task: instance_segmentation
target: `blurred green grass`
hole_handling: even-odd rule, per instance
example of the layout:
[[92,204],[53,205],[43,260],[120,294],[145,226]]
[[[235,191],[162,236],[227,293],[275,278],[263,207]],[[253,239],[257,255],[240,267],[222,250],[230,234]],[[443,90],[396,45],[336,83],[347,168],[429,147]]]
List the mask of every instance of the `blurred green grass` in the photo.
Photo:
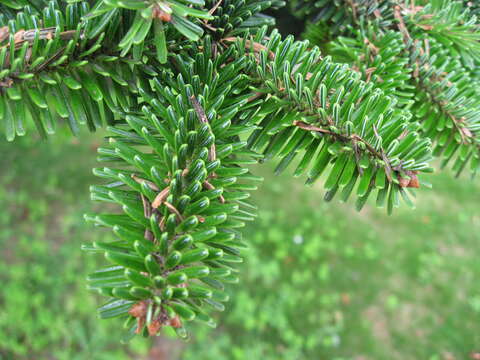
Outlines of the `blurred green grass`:
[[88,186],[96,182],[89,169],[95,165],[95,148],[101,140],[87,135],[73,141],[61,135],[46,143],[31,139],[21,139],[12,145],[0,140],[0,246],[1,252],[0,275],[0,359],[185,359],[320,359],[345,360],[422,359],[435,360],[468,359],[471,352],[480,352],[480,290],[477,285],[480,273],[480,215],[477,211],[480,186],[478,180],[456,179],[447,171],[431,175],[434,190],[418,190],[417,209],[400,208],[390,218],[383,210],[368,206],[360,213],[353,211],[353,204],[324,203],[321,186],[305,187],[300,179],[292,180],[290,175],[274,176],[269,165],[255,167],[253,171],[265,176],[265,182],[252,197],[260,209],[258,220],[245,228],[245,238],[251,245],[241,270],[241,282],[230,289],[231,299],[226,312],[217,316],[219,327],[215,330],[195,325],[189,343],[169,342],[168,355],[158,355],[163,340],[136,339],[127,346],[119,344],[122,330],[120,321],[101,321],[96,318],[94,309],[102,300],[86,291],[84,277],[102,260],[80,252],[80,243],[111,236],[84,223],[82,215],[96,207],[89,199]]
[[0,359],[99,359],[103,360],[130,359],[129,354],[147,352],[146,344],[134,343],[128,348],[122,348],[118,343],[121,332],[116,323],[98,322],[93,311],[99,301],[86,290],[84,280],[87,274],[95,269],[98,260],[80,252],[80,243],[98,239],[106,235],[95,231],[83,221],[83,213],[91,208],[88,187],[94,180],[90,169],[95,159],[94,144],[85,136],[71,142],[64,133],[48,142],[24,138],[13,144],[0,141],[0,209],[0,251],[1,255],[0,270]]

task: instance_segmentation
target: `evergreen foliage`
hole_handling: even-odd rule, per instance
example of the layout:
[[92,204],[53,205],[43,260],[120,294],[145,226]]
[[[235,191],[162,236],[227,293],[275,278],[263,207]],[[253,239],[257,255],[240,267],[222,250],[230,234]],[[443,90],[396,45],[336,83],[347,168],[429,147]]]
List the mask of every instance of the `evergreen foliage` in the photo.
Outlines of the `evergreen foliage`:
[[[119,239],[115,242],[86,244],[83,249],[104,254],[110,265],[90,275],[89,286],[111,299],[98,310],[102,318],[123,317],[129,334],[156,335],[163,326],[172,326],[180,337],[186,337],[185,323],[194,319],[216,326],[208,311],[222,310],[227,299],[223,283],[236,283],[241,248],[246,247],[238,229],[255,217],[255,208],[247,200],[261,178],[251,175],[247,165],[266,160],[278,160],[277,173],[295,164],[294,176],[306,175],[308,184],[325,177],[326,200],[355,198],[358,210],[372,197],[390,213],[402,200],[412,207],[411,190],[425,183],[421,177],[433,170],[429,164],[432,154],[443,157],[443,166],[451,161],[458,174],[468,165],[474,175],[479,166],[479,132],[480,126],[477,61],[480,48],[475,6],[459,1],[436,0],[412,5],[410,1],[344,0],[294,1],[291,5],[296,15],[310,19],[306,35],[313,43],[282,37],[276,29],[269,29],[275,21],[262,13],[285,5],[283,1],[241,0],[158,0],[22,1],[0,0],[0,123],[8,140],[25,135],[29,123],[33,123],[42,137],[53,134],[58,124],[67,123],[74,136],[84,124],[91,130],[106,126],[110,134],[108,144],[99,149],[99,161],[106,165],[93,171],[103,183],[91,187],[92,200],[116,204],[121,212],[86,215],[86,219],[99,226],[111,228]],[[327,49],[324,55],[315,44]]]
[[407,2],[375,1],[296,1],[294,7],[299,15],[309,14],[310,22],[306,36],[314,42],[319,40],[318,33],[324,29],[324,24],[335,23],[330,29],[331,42],[330,46],[334,60],[349,63],[352,69],[358,71],[364,81],[372,82],[387,94],[398,99],[398,107],[408,110],[412,121],[420,123],[419,132],[423,138],[431,139],[435,145],[433,154],[443,158],[442,167],[451,162],[458,175],[467,166],[474,175],[479,170],[479,98],[477,89],[480,36],[474,3],[442,0]]

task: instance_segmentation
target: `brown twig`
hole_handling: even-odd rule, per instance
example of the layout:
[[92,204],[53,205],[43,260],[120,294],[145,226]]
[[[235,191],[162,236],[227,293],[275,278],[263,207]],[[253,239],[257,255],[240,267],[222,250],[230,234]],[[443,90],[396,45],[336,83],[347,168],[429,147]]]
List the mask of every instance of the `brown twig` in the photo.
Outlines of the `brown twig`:
[[167,208],[178,217],[181,222],[182,220],[183,222],[184,218],[178,210],[173,205],[166,201],[164,203]]
[[218,31],[217,30],[217,28],[216,28],[211,25],[206,21],[203,23],[203,27],[204,26],[208,29],[214,32]]
[[[199,102],[193,94],[189,99],[200,121],[203,123],[209,124],[209,122],[206,114],[205,111]],[[216,160],[216,149],[215,142],[212,142],[214,143],[210,146],[209,155],[209,160],[212,161]]]
[[[150,219],[150,218],[152,214],[152,207],[148,199],[142,194],[141,193],[141,198],[143,206],[145,218]],[[146,228],[144,234],[144,238],[149,241],[153,242],[156,240],[155,239],[154,235],[150,229]]]
[[371,79],[371,75],[375,72],[377,68],[376,67],[372,67],[365,70],[366,77],[366,80],[364,81],[369,82]]
[[170,187],[168,186],[164,189],[157,195],[152,203],[152,207],[155,209],[156,209],[161,206],[161,205],[167,198],[170,192]]
[[4,26],[0,28],[0,43],[7,39],[8,38],[10,33],[9,31],[9,27],[8,26]]
[[365,37],[364,40],[364,42],[372,52],[374,55],[378,55],[380,50],[379,49],[379,48],[372,43],[369,39]]
[[146,197],[142,194],[141,193],[141,198],[143,206],[145,219],[146,218],[150,218],[152,214],[152,206]]
[[[220,0],[207,12],[211,15],[213,15],[217,9],[221,4],[223,1],[224,0]],[[209,24],[208,20],[204,20],[203,22],[203,26],[204,26],[211,31],[216,32],[217,30],[218,29]]]
[[153,233],[150,229],[146,228],[144,234],[144,238],[149,241],[151,242],[155,242],[155,238]]
[[[19,47],[20,49],[24,42],[34,43],[37,32],[38,34],[38,40],[49,40],[54,39],[57,33],[55,27],[51,27],[49,28],[38,29],[24,30],[20,30],[13,34],[15,47],[16,51]],[[67,30],[69,31],[60,32],[59,36],[61,40],[70,40],[74,38],[77,34],[77,30]],[[0,43],[4,41],[9,38],[10,34],[8,27],[2,27],[0,30]],[[10,46],[10,44],[6,44],[8,45],[3,46]]]
[[394,6],[394,16],[395,18],[398,22],[397,26],[400,32],[402,33],[404,37],[404,41],[407,42],[411,39],[411,37],[406,26],[401,13],[401,8],[399,5],[395,5],[397,6]]
[[353,20],[356,21],[357,21],[358,18],[356,6],[358,5],[351,0],[347,0],[347,4],[351,7],[352,11]]
[[[245,46],[249,49],[253,50],[254,52],[258,53],[262,51],[267,51],[267,47],[257,42],[253,42],[253,41],[247,39],[246,41],[245,39]],[[235,37],[229,37],[222,39],[223,42],[227,42],[232,43],[236,42],[239,38]],[[268,54],[270,60],[274,60],[275,58],[275,53],[271,51],[268,51]]]
[[353,146],[354,156],[355,156],[357,169],[360,175],[363,175],[364,172],[362,167],[360,166],[360,162],[361,158],[360,155],[360,151],[356,142],[353,142]]
[[295,121],[294,120],[293,125],[305,130],[320,132],[326,134],[344,138],[346,139],[348,138],[340,134],[333,133],[332,131],[325,129],[300,121]]
[[446,108],[446,103],[438,98],[436,94],[429,90],[429,89],[419,77],[418,85],[419,83],[420,88],[430,94],[430,98],[433,103],[438,106],[441,112],[451,120],[455,128],[459,134],[464,144],[471,143],[471,141],[474,136],[470,130],[465,126],[465,118],[461,118],[459,119],[454,116],[449,109]]
[[145,183],[153,190],[155,191],[159,191],[159,190],[158,186],[154,183],[150,181],[139,177],[134,174],[132,174],[131,177],[133,180],[140,184]]
[[[26,30],[20,30],[13,35],[14,41],[14,50],[19,50],[23,45],[25,43],[33,44],[38,32],[38,39],[43,40],[49,40],[54,39],[57,35],[56,28],[51,27],[49,28]],[[44,62],[34,69],[30,69],[35,73],[38,73],[60,58],[67,47],[63,46],[54,54]],[[76,30],[70,30],[58,33],[59,38],[64,41],[74,39],[78,34]],[[0,44],[11,36],[10,32],[7,26],[0,28]],[[29,46],[25,55],[24,64],[29,63],[31,55],[31,46]],[[0,87],[10,87],[14,84],[9,80],[0,83]],[[7,51],[4,67],[10,67],[10,60],[9,51]],[[10,43],[5,45],[0,46],[0,50],[4,48],[10,47]],[[79,37],[82,38],[84,34],[80,33]]]
[[165,227],[166,217],[165,216],[163,217],[162,218],[160,222],[159,225],[160,230],[163,232],[165,231]]
[[[209,155],[209,160],[211,161],[215,161],[216,159],[216,147],[215,142],[213,142],[210,148]],[[212,174],[212,176],[215,176],[215,174]]]
[[[207,181],[204,181],[203,185],[206,189],[211,190],[215,190],[215,188],[211,183],[206,180]],[[219,200],[221,204],[225,203],[225,197],[224,199],[223,195],[219,195]]]
[[[381,160],[385,162],[386,175],[390,183],[393,181],[391,173],[392,173],[392,169],[388,159],[386,155],[383,150],[378,151],[368,142],[366,140],[355,134],[348,136],[343,134],[339,134],[326,129],[321,128],[301,121],[294,121],[293,125],[305,130],[318,132],[335,137],[345,142],[352,141],[354,145],[354,152],[355,150],[355,142],[359,142],[363,143],[369,152],[376,157]],[[374,125],[374,131],[377,136],[379,136],[377,130]]]
[[217,9],[221,4],[223,1],[224,0],[219,0],[209,11],[208,13],[211,15],[213,15]]
[[202,123],[209,123],[205,112],[201,105],[194,95],[192,95],[189,99],[199,119]]
[[263,96],[264,94],[265,96],[265,93],[259,92],[256,93],[250,97],[249,97],[247,101],[250,102],[251,102]]

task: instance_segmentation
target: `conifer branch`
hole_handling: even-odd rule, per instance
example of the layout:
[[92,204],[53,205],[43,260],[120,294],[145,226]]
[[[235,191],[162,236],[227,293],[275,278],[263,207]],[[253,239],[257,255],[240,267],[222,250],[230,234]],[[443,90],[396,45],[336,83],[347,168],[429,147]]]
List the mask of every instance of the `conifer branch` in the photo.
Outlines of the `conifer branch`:
[[99,149],[98,160],[106,165],[93,170],[102,183],[91,187],[92,200],[117,204],[117,212],[85,215],[96,226],[111,228],[117,237],[112,241],[85,245],[83,249],[104,254],[110,265],[89,275],[89,287],[110,299],[99,310],[100,318],[122,317],[130,335],[154,336],[167,326],[173,327],[179,336],[187,337],[186,324],[194,319],[216,326],[209,310],[223,310],[228,297],[223,284],[237,282],[244,244],[238,229],[256,216],[248,199],[260,178],[251,174],[247,166],[262,160],[278,160],[277,174],[294,165],[294,176],[306,175],[308,185],[324,176],[325,200],[355,198],[359,211],[371,197],[390,213],[403,201],[411,206],[410,190],[424,185],[432,154],[443,155],[445,163],[455,158],[454,168],[459,174],[468,163],[474,174],[480,166],[480,94],[477,89],[480,46],[476,17],[459,1],[436,0],[422,7],[394,0],[299,0],[290,2],[300,15],[309,18],[308,37],[331,41],[323,55],[318,47],[268,29],[274,20],[261,12],[285,5],[285,1],[241,0],[88,1],[22,0],[0,4],[0,124],[9,141],[26,134],[27,123],[33,121],[41,135],[53,134],[58,123],[67,122],[75,135],[84,124],[92,131],[108,124],[109,143]]

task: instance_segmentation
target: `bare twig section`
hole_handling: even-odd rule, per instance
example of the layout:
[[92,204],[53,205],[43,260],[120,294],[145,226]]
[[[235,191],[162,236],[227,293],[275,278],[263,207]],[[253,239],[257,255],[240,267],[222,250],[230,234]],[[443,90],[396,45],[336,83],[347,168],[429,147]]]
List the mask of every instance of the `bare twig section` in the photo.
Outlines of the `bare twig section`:
[[[143,206],[145,218],[150,219],[150,218],[152,214],[152,207],[148,199],[142,194],[141,193],[141,198]],[[149,241],[154,242],[155,240],[154,234],[152,232],[149,228],[146,228],[144,234],[144,238]]]
[[179,220],[182,221],[184,220],[184,218],[180,212],[173,205],[166,201],[164,203],[167,208],[178,217]]
[[[459,119],[454,116],[453,114],[449,113],[448,114],[448,115],[452,121],[460,136],[462,140],[462,143],[466,144],[471,143],[474,137],[473,133],[468,128],[466,123],[465,122],[466,119],[463,117]],[[443,112],[443,107],[442,110]]]
[[398,23],[397,22],[397,27],[404,37],[404,41],[407,42],[412,39],[411,38],[411,37],[403,19],[403,17],[401,13],[401,8],[399,5],[395,5],[397,6],[394,6],[394,16]]
[[215,142],[213,142],[210,148],[209,155],[209,160],[211,161],[215,161],[216,159],[216,147]]
[[[357,135],[353,134],[349,136],[341,134],[336,133],[326,129],[319,127],[300,121],[294,121],[293,125],[298,127],[304,130],[313,131],[332,136],[342,141],[347,142],[352,142],[355,154],[359,158],[357,155],[358,149],[357,142],[363,143],[369,152],[376,157],[381,160],[385,163],[385,167],[387,179],[391,182],[393,181],[392,175],[392,171],[393,171],[388,158],[383,150],[377,151],[369,142]],[[377,136],[379,136],[376,128],[374,126],[374,131]]]
[[380,51],[380,49],[372,43],[369,39],[365,37],[364,40],[364,42],[372,52],[374,55],[378,55]]
[[[210,182],[206,181],[204,181],[203,185],[206,189],[211,190],[215,190],[215,188]],[[220,194],[219,199],[220,203],[225,203],[225,199],[222,194],[221,196]]]
[[352,10],[352,16],[354,21],[356,22],[358,19],[357,8],[357,4],[355,3],[351,0],[347,0],[347,4],[349,5]]
[[168,186],[164,189],[157,195],[152,203],[152,207],[155,209],[156,209],[161,206],[164,201],[166,200],[170,192],[170,187]]
[[252,96],[248,98],[248,102],[251,102],[267,94],[260,92],[256,92],[256,93],[252,95]]
[[9,27],[7,26],[2,26],[4,27],[0,27],[0,43],[7,39],[8,39],[10,33],[9,31]]
[[156,191],[160,191],[160,190],[156,184],[150,181],[139,177],[134,174],[132,174],[131,177],[133,180],[140,184],[146,183],[152,190]]
[[[14,40],[16,45],[18,44],[22,45],[23,42],[34,42],[37,32],[39,40],[49,40],[54,39],[57,34],[55,27],[48,27],[50,28],[37,29],[25,30],[21,30],[17,31],[14,35]],[[74,38],[77,34],[77,30],[67,30],[58,34],[61,40],[70,40]],[[9,37],[10,34],[7,27],[7,29],[0,32],[3,36],[0,35],[0,40],[4,40]],[[82,36],[82,34],[79,35]]]
[[365,145],[368,150],[378,158],[384,160],[385,160],[384,158],[385,156],[379,152],[369,143],[365,140],[359,136],[355,134],[354,133],[351,137],[351,139],[356,141],[361,142]]
[[474,352],[470,353],[470,358],[474,360],[480,360],[480,352]]
[[148,229],[145,229],[144,236],[145,239],[152,242],[155,242],[155,237],[153,233],[150,229],[146,228]]
[[[209,124],[209,122],[206,114],[205,111],[199,102],[193,94],[189,99],[200,121],[203,123]],[[216,148],[215,143],[214,141],[210,147],[209,154],[209,160],[212,161],[216,160]]]
[[216,28],[211,25],[206,21],[203,23],[203,27],[204,26],[211,31],[216,32],[217,30],[217,28]]
[[[222,4],[223,0],[220,0],[208,11],[209,15],[213,15],[220,5]],[[211,31],[216,32],[217,30],[217,28],[216,28],[209,23],[209,20],[204,20],[202,24],[204,26]]]
[[399,140],[399,141],[404,139],[409,133],[409,131],[410,130],[407,129],[403,130],[403,131],[397,139]]
[[434,28],[433,25],[422,24],[418,24],[416,25],[424,30],[429,31],[433,29]]
[[429,58],[430,56],[430,46],[429,39],[427,38],[424,39],[425,49],[425,53],[426,53]]
[[371,79],[372,74],[378,69],[376,67],[372,67],[365,70],[366,77],[366,80],[364,81],[369,82]]
[[[38,40],[52,40],[57,36],[57,32],[55,27],[51,27],[47,28],[26,30],[20,30],[13,34],[15,50],[17,50],[21,48],[25,42],[33,43],[35,40],[38,33]],[[77,36],[77,30],[69,30],[62,32],[58,33],[59,39],[66,41],[73,39]],[[5,27],[0,28],[0,43],[1,43],[9,39],[11,34],[8,27],[4,26]],[[0,49],[4,47],[9,47],[11,44],[7,44],[0,47]],[[82,38],[84,34],[80,34],[79,38]]]
[[382,148],[381,156],[382,154],[382,158],[385,164],[385,173],[388,180],[391,184],[393,182],[392,171],[392,169],[388,158]]
[[201,105],[194,95],[192,95],[189,99],[199,119],[202,123],[209,123],[205,112]]
[[[70,30],[58,33],[56,32],[56,28],[51,27],[49,28],[26,30],[20,30],[13,35],[14,43],[14,50],[19,50],[26,43],[30,44],[23,59],[26,64],[30,62],[31,52],[31,48],[38,34],[38,40],[51,40],[58,36],[62,40],[69,40],[73,39],[78,35],[80,39],[84,37],[82,33],[78,34],[76,30]],[[54,55],[47,59],[33,71],[37,73],[41,71],[61,57],[67,47],[64,46],[57,51]],[[9,39],[11,35],[8,27],[2,27],[0,30],[0,43],[1,43]],[[10,66],[10,51],[7,51],[4,63],[4,67],[7,68]],[[14,84],[9,81],[5,81],[0,84],[3,87],[10,87]],[[0,51],[4,48],[10,48],[10,43],[0,46]]]
[[353,142],[353,149],[356,162],[356,166],[358,171],[360,175],[363,175],[364,171],[362,167],[360,165],[361,156],[360,153],[360,149],[358,148],[358,144],[355,142]]
[[[245,44],[246,48],[250,49],[257,53],[259,53],[262,51],[268,51],[268,55],[268,56],[270,60],[274,60],[275,58],[275,53],[271,51],[270,50],[269,52],[267,47],[262,44],[247,39],[246,41],[245,39]],[[223,42],[234,43],[240,38],[234,37],[229,37],[222,39]]]
[[159,227],[162,232],[166,231],[165,230],[165,227],[166,217],[162,217],[161,222],[160,220]]
[[293,125],[305,130],[312,131],[320,132],[326,134],[332,135],[335,136],[344,137],[343,135],[334,133],[329,130],[325,129],[300,121],[295,121],[294,120]]
[[222,4],[223,0],[219,0],[209,11],[209,14],[212,15],[213,15],[220,5]]
[[462,135],[468,138],[473,138],[473,135],[471,131],[466,127],[460,127],[460,131]]
[[[420,61],[417,57],[416,61],[415,59],[414,70],[412,74],[414,78],[418,78],[420,73],[421,63],[420,65]],[[419,49],[421,54],[423,55],[424,53],[423,49],[420,47]],[[417,47],[419,40],[415,40],[414,43]]]
[[141,193],[141,198],[143,206],[144,211],[144,215],[146,218],[150,218],[152,214],[152,206],[146,197],[142,194]]

